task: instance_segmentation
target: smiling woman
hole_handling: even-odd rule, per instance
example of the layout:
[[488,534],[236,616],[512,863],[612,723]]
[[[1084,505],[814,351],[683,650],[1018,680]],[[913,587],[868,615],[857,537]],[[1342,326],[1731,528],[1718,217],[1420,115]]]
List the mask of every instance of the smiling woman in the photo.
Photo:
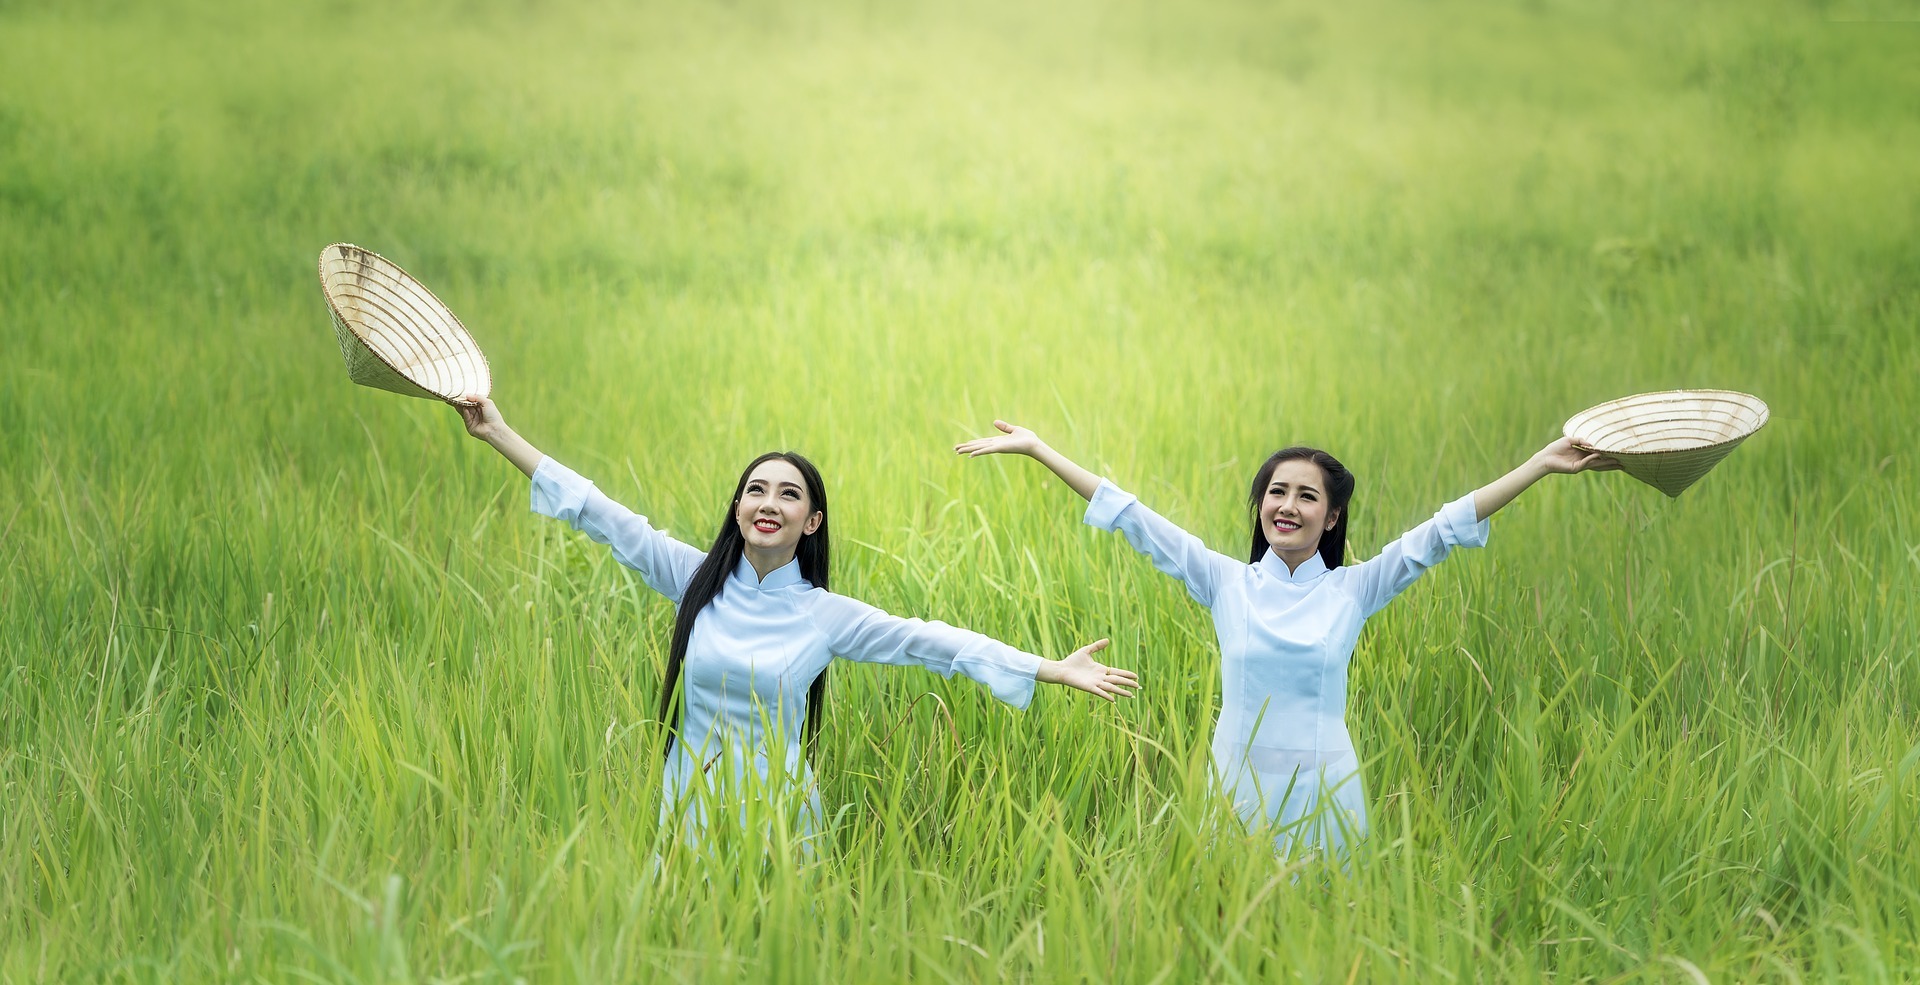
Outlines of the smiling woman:
[[1244,823],[1271,832],[1279,854],[1318,850],[1342,855],[1368,828],[1360,764],[1345,718],[1349,666],[1363,623],[1457,547],[1481,547],[1488,534],[1487,518],[1545,475],[1620,467],[1614,460],[1558,439],[1505,476],[1447,505],[1366,561],[1345,565],[1345,529],[1355,478],[1335,457],[1318,449],[1296,446],[1276,452],[1256,471],[1249,497],[1253,541],[1247,562],[1211,551],[1196,537],[1145,507],[1135,497],[1057,453],[1029,429],[995,421],[1002,435],[962,442],[954,450],[966,455],[1021,454],[1039,460],[1088,501],[1086,524],[1121,532],[1162,571],[1182,580],[1191,596],[1213,615],[1221,657],[1222,705],[1212,744],[1213,779]]
[[609,499],[584,478],[544,455],[510,428],[486,396],[470,395],[455,403],[470,434],[489,443],[531,479],[532,510],[564,521],[613,550],[614,557],[677,606],[674,636],[660,701],[660,717],[669,730],[660,821],[685,820],[684,835],[697,839],[721,808],[748,823],[763,800],[794,821],[805,851],[823,819],[809,756],[821,721],[827,666],[835,656],[862,662],[922,666],[948,677],[957,672],[986,685],[999,700],[1025,709],[1037,682],[1064,684],[1109,700],[1132,695],[1137,676],[1093,660],[1108,642],[1099,640],[1058,661],[1032,655],[980,634],[938,622],[898,617],[829,590],[830,528],[825,482],[807,458],[791,452],[763,453],[744,469],[710,549],[703,552],[652,527],[646,518]]

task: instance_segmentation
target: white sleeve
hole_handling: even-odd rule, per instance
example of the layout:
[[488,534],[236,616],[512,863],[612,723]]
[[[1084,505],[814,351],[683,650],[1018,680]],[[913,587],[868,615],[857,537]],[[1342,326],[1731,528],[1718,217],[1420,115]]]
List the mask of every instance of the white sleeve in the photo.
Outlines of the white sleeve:
[[997,699],[1023,710],[1030,703],[1041,658],[978,633],[940,622],[895,616],[859,601],[825,591],[808,592],[812,618],[835,655],[856,661],[900,665],[918,665],[950,678],[956,671],[988,687]]
[[1108,480],[1102,479],[1086,510],[1084,522],[1099,529],[1121,531],[1137,551],[1149,556],[1159,570],[1182,580],[1195,600],[1211,609],[1220,585],[1245,567],[1244,563],[1208,549],[1201,540],[1139,503],[1136,497],[1121,490]]
[[1364,616],[1371,616],[1414,582],[1429,568],[1446,558],[1455,547],[1481,547],[1486,543],[1490,527],[1487,520],[1477,520],[1473,494],[1469,494],[1445,506],[1432,517],[1384,547],[1375,557],[1348,567],[1345,579],[1350,594],[1359,603]]
[[645,518],[607,497],[591,482],[549,457],[543,457],[532,477],[530,499],[533,512],[563,520],[596,542],[610,546],[616,561],[638,572],[647,585],[678,605],[705,553],[653,528]]

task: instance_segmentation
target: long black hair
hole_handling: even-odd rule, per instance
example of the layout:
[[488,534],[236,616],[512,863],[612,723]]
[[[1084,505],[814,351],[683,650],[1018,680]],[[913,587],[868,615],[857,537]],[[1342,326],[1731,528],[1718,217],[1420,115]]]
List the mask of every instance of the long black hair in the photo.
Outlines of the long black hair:
[[1250,563],[1258,563],[1269,549],[1259,514],[1259,507],[1277,464],[1291,460],[1307,460],[1318,466],[1326,477],[1329,512],[1338,511],[1339,518],[1333,527],[1322,532],[1317,550],[1328,569],[1339,567],[1344,561],[1346,533],[1350,520],[1349,506],[1357,481],[1349,470],[1330,454],[1320,449],[1303,446],[1294,446],[1280,450],[1269,457],[1257,472],[1251,488],[1248,504],[1252,522]]
[[[768,461],[781,460],[793,465],[801,474],[813,512],[820,513],[821,521],[813,533],[803,533],[795,549],[801,577],[814,587],[829,590],[830,547],[827,496],[819,471],[807,458],[792,452],[768,452],[757,457],[742,471],[713,545],[695,573],[678,606],[669,658],[661,691],[660,718],[668,730],[669,742],[665,747],[669,755],[684,709],[678,707],[678,684],[696,618],[720,591],[744,554],[744,540],[736,518],[737,508],[752,471]],[[809,760],[813,755],[819,731],[827,677],[824,668],[809,687],[807,714],[803,729]]]

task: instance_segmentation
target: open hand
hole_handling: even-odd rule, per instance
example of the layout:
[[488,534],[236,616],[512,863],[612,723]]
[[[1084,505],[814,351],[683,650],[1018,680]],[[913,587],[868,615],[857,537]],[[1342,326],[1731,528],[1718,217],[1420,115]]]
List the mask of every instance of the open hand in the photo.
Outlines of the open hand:
[[956,453],[974,457],[993,454],[1024,454],[1032,456],[1044,445],[1031,430],[1000,420],[994,420],[994,427],[1003,432],[1004,436],[991,436],[969,440],[955,446]]
[[1052,683],[1061,683],[1112,701],[1117,697],[1132,697],[1134,689],[1140,687],[1137,675],[1130,671],[1107,666],[1095,660],[1093,654],[1105,649],[1111,642],[1107,639],[1102,639],[1077,650],[1062,660],[1049,662],[1042,667],[1042,679]]
[[1570,438],[1562,437],[1535,454],[1535,460],[1550,473],[1572,474],[1588,470],[1619,470],[1620,463],[1610,456],[1575,445]]

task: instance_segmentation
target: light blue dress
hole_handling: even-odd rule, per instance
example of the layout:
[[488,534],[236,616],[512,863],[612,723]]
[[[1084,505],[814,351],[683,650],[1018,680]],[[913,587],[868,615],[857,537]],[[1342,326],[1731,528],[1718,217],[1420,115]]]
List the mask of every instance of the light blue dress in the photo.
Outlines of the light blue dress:
[[1366,832],[1367,821],[1360,765],[1345,719],[1348,668],[1363,622],[1458,546],[1484,546],[1490,525],[1477,521],[1472,495],[1454,501],[1364,562],[1329,570],[1317,554],[1292,571],[1270,550],[1254,565],[1208,550],[1199,539],[1139,503],[1135,497],[1104,479],[1087,506],[1085,522],[1102,530],[1118,530],[1162,571],[1183,580],[1191,596],[1212,612],[1221,653],[1222,709],[1211,747],[1214,778],[1244,822],[1273,831],[1276,850],[1284,854],[1298,847],[1340,853]]
[[[1030,703],[1041,659],[990,638],[939,622],[892,616],[872,606],[814,587],[801,577],[797,559],[761,579],[744,557],[694,624],[681,672],[683,720],[663,773],[662,822],[681,817],[683,834],[693,841],[709,826],[711,808],[734,808],[745,823],[755,802],[787,813],[803,841],[818,831],[821,819],[818,791],[801,742],[809,687],[834,656],[870,663],[919,665],[949,677],[957,672],[985,684],[999,700],[1023,709]],[[611,549],[616,560],[639,573],[645,584],[678,605],[706,553],[653,528],[645,517],[614,502],[589,481],[550,458],[543,458],[531,479],[532,511],[562,520]]]

